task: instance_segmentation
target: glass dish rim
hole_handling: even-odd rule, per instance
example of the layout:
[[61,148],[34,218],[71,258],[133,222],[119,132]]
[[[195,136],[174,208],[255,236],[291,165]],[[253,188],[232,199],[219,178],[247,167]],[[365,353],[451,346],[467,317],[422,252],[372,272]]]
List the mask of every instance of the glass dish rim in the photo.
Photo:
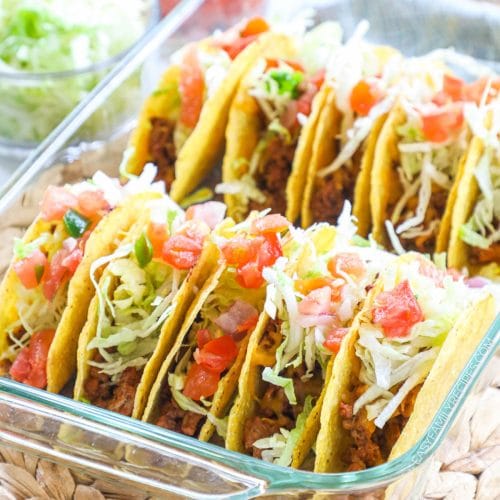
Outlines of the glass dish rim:
[[142,32],[137,39],[125,48],[112,56],[100,61],[78,68],[68,70],[40,72],[29,72],[15,71],[9,72],[0,70],[0,81],[10,81],[13,83],[27,81],[31,82],[36,81],[51,80],[62,80],[68,78],[76,77],[84,74],[95,73],[110,68],[123,58],[135,45],[139,43],[147,32],[157,23],[160,18],[160,8],[159,1],[155,0],[148,0],[149,6],[151,10],[146,23]]
[[378,466],[360,471],[337,473],[318,473],[283,467],[214,445],[137,420],[56,394],[33,388],[0,376],[0,391],[43,405],[49,409],[63,411],[74,417],[83,418],[86,422],[102,424],[147,440],[153,441],[156,445],[167,445],[183,452],[191,453],[204,460],[211,460],[242,473],[267,481],[267,491],[293,489],[323,489],[331,491],[345,491],[354,487],[360,488],[390,483],[421,465],[436,451],[483,370],[500,345],[500,315],[499,313],[463,368],[427,429],[414,446],[398,458]]

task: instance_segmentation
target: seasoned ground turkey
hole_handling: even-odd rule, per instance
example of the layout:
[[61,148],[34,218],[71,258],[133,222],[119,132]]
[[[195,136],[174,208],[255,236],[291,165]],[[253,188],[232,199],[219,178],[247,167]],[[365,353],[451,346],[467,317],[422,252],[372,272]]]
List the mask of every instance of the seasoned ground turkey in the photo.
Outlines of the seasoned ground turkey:
[[110,376],[99,372],[99,368],[91,366],[88,378],[85,383],[85,393],[92,404],[131,417],[133,409],[135,394],[141,378],[142,370],[138,370],[134,367],[130,367],[124,370],[116,384],[112,384]]
[[258,188],[263,192],[267,200],[263,203],[258,203],[252,200],[249,204],[249,210],[262,210],[267,208],[271,208],[273,213],[278,213],[285,214],[286,210],[286,185],[291,171],[296,145],[295,141],[287,145],[281,136],[275,136],[269,143],[261,161],[256,176],[256,183]]
[[386,423],[383,429],[376,428],[374,422],[367,419],[366,409],[362,408],[357,414],[353,416],[353,404],[357,396],[357,390],[350,393],[345,399],[352,402],[346,403],[342,402],[340,406],[340,413],[343,427],[349,434],[351,438],[351,445],[345,452],[343,459],[347,465],[347,471],[353,471],[360,470],[382,464],[386,461],[393,447],[400,435],[410,416],[414,406],[415,399],[421,386],[416,386],[407,396],[390,419]]
[[500,242],[496,242],[487,249],[483,249],[476,247],[471,248],[470,258],[471,262],[475,264],[479,264],[483,265],[491,263],[496,263],[500,264]]
[[203,415],[188,411],[182,410],[172,398],[168,385],[167,383],[162,396],[162,400],[160,404],[159,417],[155,424],[157,425],[176,432],[182,433],[189,436],[194,436],[198,434],[202,424]]
[[[441,188],[433,183],[432,194],[429,205],[426,212],[423,225],[424,229],[428,228],[430,223],[435,220],[441,221],[445,212],[448,195],[448,191]],[[424,253],[432,253],[435,251],[436,239],[439,229],[439,224],[435,228],[431,233],[413,238],[405,238],[401,235],[400,239],[403,246],[407,251],[415,250]],[[409,218],[414,216],[418,203],[418,196],[414,196],[408,201],[406,210],[402,214],[402,215],[395,225],[396,227]],[[392,208],[389,212],[392,213]]]
[[356,179],[359,173],[359,169],[360,162],[355,159],[350,165],[345,165],[340,168],[331,174],[323,178],[317,178],[315,184],[311,199],[311,209],[314,222],[327,222],[335,225],[346,200],[353,202],[354,198],[354,191]]
[[[297,368],[288,367],[282,375],[293,379],[295,393],[297,401],[297,405],[290,405],[283,388],[267,383],[265,384],[262,397],[257,402],[257,408],[254,416],[245,421],[244,434],[244,442],[245,450],[256,458],[261,458],[261,450],[252,445],[259,439],[268,437],[277,432],[280,428],[293,429],[297,418],[303,408],[307,394],[317,398],[321,392],[323,384],[321,368],[317,366],[313,376],[305,381],[300,379],[306,373],[306,368],[302,365]],[[275,322],[270,321],[268,328],[276,328]],[[270,341],[264,335],[263,342]]]
[[154,117],[150,120],[152,128],[149,143],[149,154],[151,155],[152,161],[158,168],[157,180],[165,180],[167,190],[170,190],[171,185],[175,178],[175,172],[176,152],[174,142],[174,132],[175,126],[174,122],[162,118]]

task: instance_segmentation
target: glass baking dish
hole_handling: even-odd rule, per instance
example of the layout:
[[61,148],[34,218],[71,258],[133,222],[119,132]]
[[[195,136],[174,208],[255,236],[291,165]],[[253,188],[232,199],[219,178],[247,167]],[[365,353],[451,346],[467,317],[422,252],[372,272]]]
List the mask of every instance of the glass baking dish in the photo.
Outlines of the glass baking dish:
[[[302,498],[317,493],[330,497],[369,496],[375,498],[383,497],[385,488],[399,479],[405,481],[404,498],[421,497],[421,479],[426,473],[426,465],[440,445],[470,394],[481,382],[481,374],[493,372],[485,369],[500,345],[500,319],[499,315],[465,365],[431,424],[414,447],[395,461],[364,471],[334,474],[319,474],[280,467],[79,402],[29,387],[0,377],[0,444],[7,446],[122,484],[126,487],[162,497],[245,498],[260,495],[283,498]],[[11,250],[11,240],[29,224],[37,212],[41,194],[47,185],[78,181],[99,169],[115,175],[127,140],[123,132],[104,143],[74,143],[72,137],[134,71],[138,70],[149,56],[149,61],[143,68],[144,77],[161,70],[159,62],[188,36],[194,24],[198,33],[210,31],[215,27],[203,25],[204,16],[191,18],[188,31],[180,26],[203,2],[199,0],[184,0],[147,34],[95,90],[49,137],[27,160],[0,191],[0,236],[6,243],[0,249],[0,274],[4,272]],[[317,20],[339,17],[348,33],[361,18],[358,12],[371,19],[374,30],[372,40],[397,44],[397,32],[402,33],[399,22],[393,25],[396,32],[387,28],[392,25],[387,19],[379,24],[382,3],[387,10],[394,2],[384,0],[372,9],[362,0],[350,2],[320,2],[323,7],[317,11]],[[459,45],[460,37],[455,33],[458,49],[485,60],[491,59],[491,52],[480,52],[480,46],[487,40]],[[470,11],[445,12],[466,28],[478,12]],[[405,45],[403,40],[400,46],[407,53],[420,53],[431,47]],[[442,43],[433,39],[434,46],[452,44],[444,31]],[[268,2],[260,7],[272,12],[279,2]],[[423,16],[430,3],[423,1],[418,4]],[[430,11],[438,16],[436,9]]]

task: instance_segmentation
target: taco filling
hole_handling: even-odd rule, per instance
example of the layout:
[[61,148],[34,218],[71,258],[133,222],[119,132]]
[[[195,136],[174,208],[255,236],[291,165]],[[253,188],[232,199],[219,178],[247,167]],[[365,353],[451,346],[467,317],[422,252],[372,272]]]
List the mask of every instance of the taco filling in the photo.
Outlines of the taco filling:
[[135,393],[144,368],[154,351],[163,325],[171,313],[176,295],[189,272],[196,264],[201,256],[204,240],[211,229],[207,222],[215,212],[216,218],[211,220],[211,224],[218,223],[224,215],[224,210],[212,210],[214,202],[191,209],[186,215],[186,222],[180,209],[168,207],[162,201],[157,213],[166,213],[167,222],[150,221],[147,228],[134,242],[119,247],[112,255],[99,259],[92,265],[91,272],[95,272],[102,264],[107,264],[106,270],[98,284],[93,278],[99,303],[95,337],[87,344],[87,350],[96,350],[88,363],[90,367],[88,377],[84,383],[85,398],[94,404],[127,415],[132,415]]
[[301,129],[311,112],[312,102],[323,82],[324,70],[312,75],[308,74],[305,68],[298,62],[285,60],[268,59],[261,61],[254,70],[254,78],[247,91],[257,101],[262,127],[259,140],[250,159],[237,158],[232,167],[235,181],[226,182],[216,187],[218,192],[238,195],[244,214],[251,210],[263,210],[270,207],[273,212],[285,214],[287,205],[286,190]]
[[48,352],[67,302],[68,284],[83,258],[87,240],[99,221],[112,209],[123,194],[116,186],[109,187],[111,180],[101,173],[97,173],[91,182],[84,182],[76,185],[63,187],[49,186],[44,195],[41,205],[41,214],[35,223],[39,230],[36,238],[28,242],[16,238],[14,250],[15,258],[12,268],[17,278],[13,292],[18,298],[16,306],[18,319],[6,328],[10,344],[0,357],[3,367],[13,379],[42,389],[47,385],[46,368]]
[[446,337],[468,300],[466,287],[462,280],[457,281],[445,271],[438,270],[431,262],[420,257],[405,268],[406,279],[396,282],[393,272],[383,275],[383,290],[374,299],[373,305],[361,315],[359,329],[359,337],[355,345],[355,352],[349,389],[343,394],[340,409],[343,427],[351,438],[342,458],[348,471],[359,470],[386,462],[394,446],[412,413],[416,397],[432,366]]
[[175,177],[176,150],[174,142],[174,137],[175,123],[170,120],[158,117],[154,117],[150,119],[151,127],[151,132],[149,140],[149,153],[151,157],[151,161],[158,167],[157,179],[162,179],[165,183],[168,192]]
[[[263,271],[268,284],[265,310],[271,318],[260,343],[252,356],[252,362],[259,367],[262,380],[259,391],[255,396],[256,410],[244,423],[244,446],[247,452],[280,465],[290,465],[294,448],[304,431],[308,416],[323,390],[327,365],[332,357],[336,354],[356,312],[362,303],[376,275],[381,260],[385,262],[387,258],[380,252],[367,248],[349,252],[345,252],[329,248],[327,252],[318,252],[310,240],[308,245],[302,241],[299,252],[305,252],[299,260],[301,265],[294,280],[287,275],[284,260],[278,261],[276,265]],[[323,230],[321,226],[305,233],[312,235]]]

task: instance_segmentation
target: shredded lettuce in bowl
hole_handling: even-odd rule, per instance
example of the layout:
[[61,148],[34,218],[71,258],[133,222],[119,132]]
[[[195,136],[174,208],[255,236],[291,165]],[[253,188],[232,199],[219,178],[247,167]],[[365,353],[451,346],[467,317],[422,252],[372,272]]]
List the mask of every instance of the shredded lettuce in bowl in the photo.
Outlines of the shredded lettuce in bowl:
[[[145,0],[132,0],[125,10],[117,0],[77,0],[70,2],[59,0],[46,0],[35,2],[31,0],[1,0],[0,5],[0,92],[2,96],[0,104],[0,137],[21,145],[33,144],[45,138],[50,132],[103,77],[109,68],[92,69],[93,64],[107,62],[131,46],[144,31],[147,22],[148,4]],[[111,97],[102,113],[96,113],[87,123],[82,135],[88,134],[93,137],[114,117],[120,115],[139,99],[140,84],[138,75],[133,75],[122,88]],[[71,73],[75,70],[83,70],[78,73]],[[115,126],[121,121],[117,117]]]

